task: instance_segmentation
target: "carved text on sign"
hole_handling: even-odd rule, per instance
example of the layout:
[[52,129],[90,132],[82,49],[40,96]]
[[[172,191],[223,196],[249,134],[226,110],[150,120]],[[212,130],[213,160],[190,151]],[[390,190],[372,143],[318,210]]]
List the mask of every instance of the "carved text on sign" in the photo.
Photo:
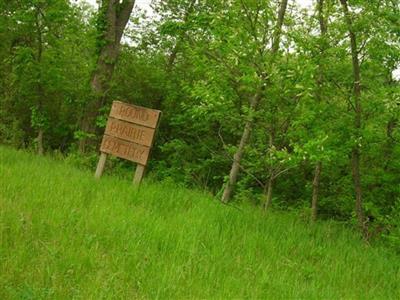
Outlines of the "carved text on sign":
[[152,143],[155,131],[156,130],[146,127],[119,120],[113,118],[109,118],[108,122],[106,127],[105,134],[123,139],[129,141],[142,145],[151,147]]
[[114,101],[112,105],[102,142],[100,148],[101,154],[96,168],[95,177],[100,178],[103,173],[108,154],[137,163],[135,174],[133,180],[134,184],[140,184],[143,177],[153,142],[154,137],[161,113],[161,111],[138,106],[118,101]]
[[111,117],[122,120],[141,125],[152,128],[156,128],[160,113],[160,111],[151,109],[144,108],[137,106],[117,101],[114,101],[111,109],[110,116]]
[[103,138],[100,151],[106,153],[122,158],[144,165],[146,165],[150,150],[150,148],[145,146],[122,140],[121,139],[106,135],[104,135]]

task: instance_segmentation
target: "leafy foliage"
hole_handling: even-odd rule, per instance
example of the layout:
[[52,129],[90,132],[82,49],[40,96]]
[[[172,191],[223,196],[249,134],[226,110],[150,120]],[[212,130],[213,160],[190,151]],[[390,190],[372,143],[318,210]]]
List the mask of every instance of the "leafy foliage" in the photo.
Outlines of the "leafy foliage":
[[[399,226],[397,221],[400,177],[400,81],[392,74],[399,68],[400,52],[400,36],[399,9],[395,1],[349,1],[351,19],[359,44],[363,111],[361,130],[355,130],[354,123],[353,75],[347,28],[340,6],[334,1],[324,1],[323,14],[327,23],[327,33],[321,36],[317,13],[304,11],[292,3],[285,19],[279,51],[274,55],[271,50],[278,1],[256,1],[244,0],[222,1],[165,0],[153,2],[156,18],[146,18],[140,11],[131,16],[132,25],[127,31],[113,78],[96,122],[99,139],[112,100],[116,99],[163,110],[163,117],[150,165],[150,176],[159,179],[169,178],[182,184],[204,188],[218,196],[226,179],[246,120],[254,118],[254,126],[241,166],[241,173],[236,190],[236,200],[260,204],[269,179],[273,178],[273,205],[279,209],[308,208],[311,200],[315,165],[322,164],[319,193],[319,217],[353,220],[354,195],[350,159],[351,150],[356,146],[361,150],[361,167],[364,208],[373,232],[384,233],[388,240],[397,241]],[[100,45],[106,42],[100,34],[106,24],[100,23],[102,11],[95,13],[89,6],[72,4],[66,0],[41,1],[37,0],[0,1],[0,142],[18,147],[34,147],[38,130],[44,131],[44,145],[47,152],[57,151],[74,158],[78,157],[77,142],[88,137],[80,126],[85,107],[91,100],[89,81],[95,66],[94,58]],[[252,111],[249,104],[254,93],[263,85],[267,86],[257,109]],[[130,163],[115,161],[112,165],[119,170],[130,170]],[[91,166],[96,162],[81,158]]]

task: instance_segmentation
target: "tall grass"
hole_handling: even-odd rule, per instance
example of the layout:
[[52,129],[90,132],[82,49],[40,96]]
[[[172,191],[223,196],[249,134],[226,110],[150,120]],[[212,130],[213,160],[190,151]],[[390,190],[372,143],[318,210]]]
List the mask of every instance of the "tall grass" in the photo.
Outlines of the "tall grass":
[[106,176],[96,182],[91,173],[78,170],[64,163],[5,148],[0,149],[0,299],[99,299],[103,298],[130,299],[244,298],[367,299],[400,299],[400,258],[382,248],[366,246],[355,234],[339,225],[329,222],[309,226],[291,214],[271,214],[267,217],[253,208],[224,206],[205,194],[177,187],[171,184],[145,184],[135,189],[130,182]]

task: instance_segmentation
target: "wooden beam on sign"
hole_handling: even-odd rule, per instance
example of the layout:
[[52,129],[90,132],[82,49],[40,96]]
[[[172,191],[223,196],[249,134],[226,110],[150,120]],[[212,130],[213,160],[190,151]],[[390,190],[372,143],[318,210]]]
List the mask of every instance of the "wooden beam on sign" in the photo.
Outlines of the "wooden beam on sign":
[[137,106],[130,104],[125,103],[118,101],[114,101],[110,113],[110,117],[126,121],[132,123],[152,128],[156,128],[159,118],[161,111],[156,110]]
[[[133,181],[134,186],[135,185],[140,185],[141,182],[144,176],[146,168],[146,166],[141,164],[137,164]],[[154,138],[158,131],[159,126],[162,113],[160,111],[157,117],[158,119],[152,135],[151,143],[149,146],[151,147],[149,152],[149,156],[154,143]]]
[[134,177],[133,182],[135,185],[139,185],[141,182],[143,178],[145,171],[145,166],[140,164],[137,164]]
[[138,144],[126,141],[112,136],[104,135],[100,150],[105,153],[106,153],[125,159],[141,164],[146,165],[150,151],[150,147],[143,146]]
[[150,147],[152,146],[155,129],[127,122],[128,121],[123,121],[110,117],[108,120],[105,131],[105,134],[111,136],[115,137],[141,145]]
[[97,178],[97,179],[101,177],[103,173],[107,157],[107,154],[103,152],[102,152],[99,159],[96,170],[95,174],[95,178]]

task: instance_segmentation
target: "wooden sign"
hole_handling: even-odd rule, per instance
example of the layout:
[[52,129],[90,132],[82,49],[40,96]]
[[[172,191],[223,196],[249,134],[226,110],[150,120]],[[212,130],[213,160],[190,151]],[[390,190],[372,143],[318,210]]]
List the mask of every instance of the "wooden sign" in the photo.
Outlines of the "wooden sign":
[[118,101],[114,101],[110,112],[110,116],[107,123],[100,149],[101,154],[94,177],[98,178],[102,176],[106,160],[108,154],[132,161],[138,164],[135,172],[134,183],[139,184],[143,176],[148,160],[161,113],[161,111],[146,108],[125,103]]
[[113,118],[109,118],[107,124],[105,131],[105,134],[123,139],[127,141],[133,142],[137,144],[146,146],[151,148],[155,130],[155,129],[150,128],[118,120]]
[[150,148],[142,146],[141,145],[125,141],[121,139],[106,135],[104,135],[101,146],[100,150],[101,152],[109,154],[144,165],[146,165],[149,156]]
[[157,126],[158,120],[161,112],[157,110],[150,109],[129,104],[117,101],[114,101],[111,109],[110,116],[111,117],[122,120],[132,123],[141,125],[152,128],[156,128]]

